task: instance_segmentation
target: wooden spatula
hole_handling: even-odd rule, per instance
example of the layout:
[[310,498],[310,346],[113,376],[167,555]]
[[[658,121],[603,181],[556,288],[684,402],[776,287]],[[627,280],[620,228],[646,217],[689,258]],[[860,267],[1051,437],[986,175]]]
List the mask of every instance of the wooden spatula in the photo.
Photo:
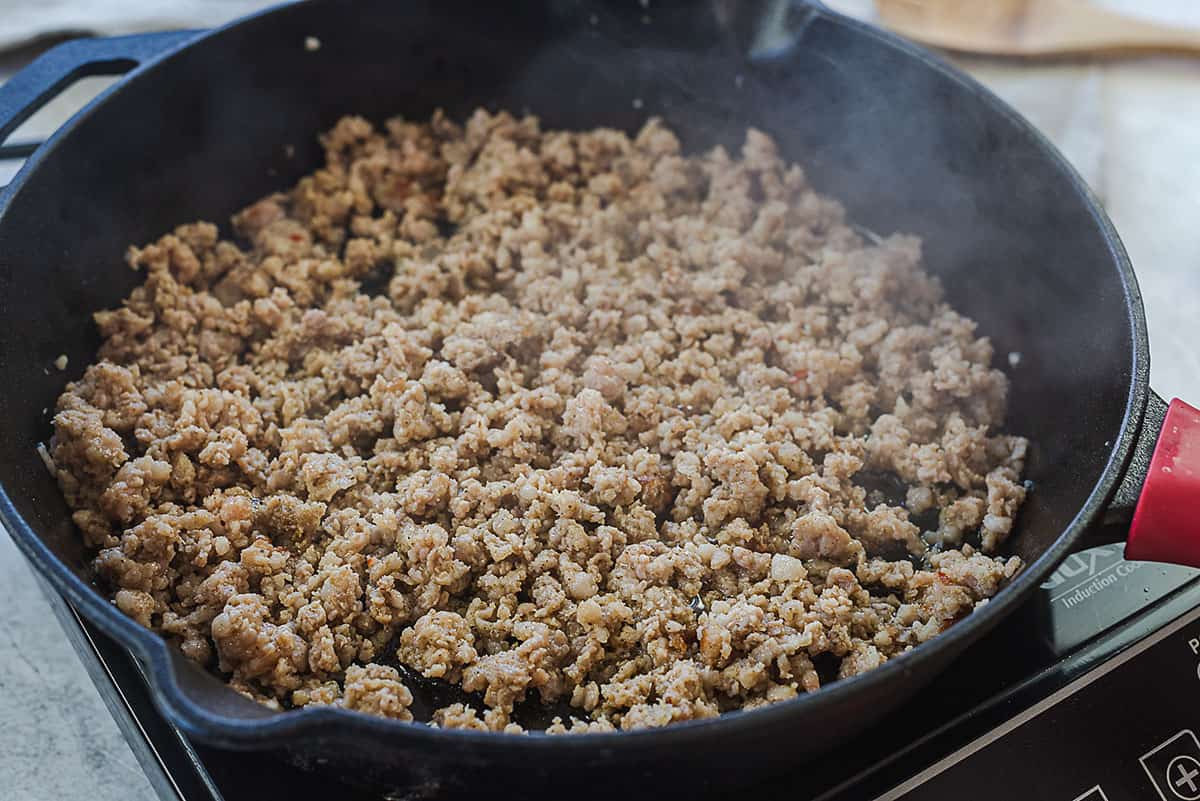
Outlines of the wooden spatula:
[[880,22],[902,35],[929,45],[958,51],[1017,56],[1045,56],[1061,54],[1177,54],[1200,55],[1200,29],[1174,27],[1128,16],[1079,0],[875,0]]

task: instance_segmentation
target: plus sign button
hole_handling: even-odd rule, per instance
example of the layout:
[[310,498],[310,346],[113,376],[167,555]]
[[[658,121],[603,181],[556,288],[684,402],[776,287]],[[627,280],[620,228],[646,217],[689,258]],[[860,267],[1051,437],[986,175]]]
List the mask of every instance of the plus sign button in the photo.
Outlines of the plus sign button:
[[1162,801],[1200,801],[1200,742],[1192,731],[1184,729],[1144,755],[1139,760]]
[[1167,769],[1167,778],[1170,783],[1170,788],[1177,796],[1185,801],[1200,801],[1200,761],[1193,757],[1186,755],[1180,755],[1171,760]]

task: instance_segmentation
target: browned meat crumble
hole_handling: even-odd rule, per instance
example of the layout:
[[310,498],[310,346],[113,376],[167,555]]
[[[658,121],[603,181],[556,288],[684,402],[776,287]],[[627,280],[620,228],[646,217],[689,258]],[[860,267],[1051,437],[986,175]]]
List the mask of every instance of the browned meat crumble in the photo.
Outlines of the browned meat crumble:
[[938,282],[921,270],[919,242],[901,235],[866,244],[764,134],[749,130],[742,151],[683,156],[674,133],[653,120],[634,138],[612,130],[542,131],[536,119],[478,112],[462,127],[438,114],[426,123],[345,118],[323,139],[327,164],[285,193],[264,198],[234,217],[235,243],[206,222],[186,225],[128,256],[147,277],[120,308],[95,315],[104,341],[96,362],[59,398],[51,454],[62,489],[117,606],[255,699],[283,707],[329,704],[410,721],[412,698],[400,667],[476,692],[481,708],[458,703],[435,712],[434,725],[521,732],[510,713],[519,700],[567,701],[579,714],[551,732],[655,726],[783,700],[869,669],[933,637],[997,593],[1021,564],[997,555],[1021,502],[1025,439],[1000,433],[1007,382],[973,323],[944,304]]

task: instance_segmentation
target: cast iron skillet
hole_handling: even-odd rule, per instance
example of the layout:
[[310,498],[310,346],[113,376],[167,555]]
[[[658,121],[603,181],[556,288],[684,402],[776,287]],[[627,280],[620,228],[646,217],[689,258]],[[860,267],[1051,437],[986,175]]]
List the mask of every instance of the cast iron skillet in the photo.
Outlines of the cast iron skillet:
[[[467,789],[596,795],[680,792],[744,781],[749,775],[796,765],[866,728],[935,675],[1023,600],[1084,535],[1096,532],[1104,517],[1128,521],[1165,408],[1147,388],[1148,348],[1141,300],[1129,261],[1110,223],[1076,173],[1037,131],[986,90],[927,53],[896,38],[808,3],[612,3],[559,0],[505,4],[440,0],[406,2],[318,0],[279,8],[215,31],[76,41],[52,50],[0,89],[0,132],[5,134],[72,79],[93,73],[129,73],[39,148],[0,201],[0,516],[29,560],[81,611],[139,656],[164,712],[187,734],[222,747],[284,750],[296,758],[327,762],[359,781],[421,793]],[[91,583],[84,551],[57,489],[34,448],[48,437],[55,398],[92,358],[98,343],[90,314],[118,304],[140,279],[123,265],[122,252],[191,219],[225,220],[238,208],[297,179],[318,164],[315,135],[345,113],[427,115],[439,106],[460,118],[479,105],[537,112],[548,127],[636,129],[651,113],[665,117],[691,149],[739,144],[748,124],[770,132],[819,189],[844,201],[853,220],[879,233],[905,230],[925,237],[927,266],[943,278],[952,302],[993,338],[1001,365],[1016,351],[1008,426],[1034,443],[1027,476],[1036,484],[1010,545],[1029,565],[998,597],[933,641],[871,672],[786,703],[660,730],[608,735],[515,737],[405,725],[333,709],[276,713],[244,700],[117,611]],[[64,373],[51,366],[61,353],[70,358]]]

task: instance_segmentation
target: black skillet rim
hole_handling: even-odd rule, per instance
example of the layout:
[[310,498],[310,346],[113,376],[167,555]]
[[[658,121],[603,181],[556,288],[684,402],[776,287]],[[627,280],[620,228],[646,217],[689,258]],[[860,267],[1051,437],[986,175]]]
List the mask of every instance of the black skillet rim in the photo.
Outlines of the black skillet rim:
[[[717,718],[682,722],[665,728],[557,737],[538,732],[520,736],[403,723],[337,708],[294,710],[253,719],[241,719],[219,714],[190,700],[179,686],[167,641],[127,617],[51,553],[34,530],[15,509],[4,487],[0,484],[0,519],[31,563],[82,613],[111,633],[143,663],[156,700],[184,732],[215,745],[249,750],[276,746],[290,738],[302,735],[337,739],[365,736],[384,737],[416,747],[473,746],[519,753],[554,751],[580,753],[580,749],[635,749],[667,739],[679,747],[719,731],[730,736],[756,726],[780,720],[804,709],[835,706],[885,683],[905,681],[941,648],[962,647],[991,628],[1031,593],[1103,511],[1120,482],[1137,440],[1149,392],[1149,343],[1142,298],[1130,260],[1114,228],[1093,192],[1052,143],[1024,118],[981,84],[926,50],[895,35],[812,4],[811,16],[834,22],[874,41],[875,46],[896,49],[957,83],[1032,137],[1050,162],[1085,199],[1090,214],[1103,235],[1120,277],[1132,338],[1130,385],[1120,429],[1104,469],[1082,507],[1055,542],[994,599],[932,641],[899,656],[870,672],[839,681],[815,693],[753,710],[729,712]],[[140,77],[179,52],[207,42],[238,26],[287,10],[295,4],[277,5],[200,34],[141,64],[73,116],[26,163],[0,197],[0,222],[27,179],[76,125],[118,92],[134,88]]]

